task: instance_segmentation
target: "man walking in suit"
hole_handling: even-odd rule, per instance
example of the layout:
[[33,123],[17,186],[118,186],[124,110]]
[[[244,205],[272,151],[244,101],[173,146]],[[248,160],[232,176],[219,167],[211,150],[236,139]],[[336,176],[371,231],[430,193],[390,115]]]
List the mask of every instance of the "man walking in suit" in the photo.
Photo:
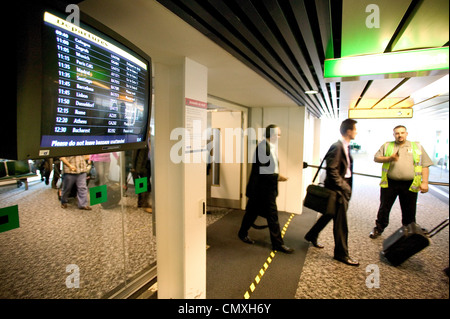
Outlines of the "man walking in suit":
[[246,243],[252,244],[255,242],[248,237],[248,231],[259,215],[267,219],[273,249],[279,251],[290,254],[295,250],[284,245],[278,219],[278,212],[276,202],[276,198],[278,195],[278,181],[287,181],[287,178],[279,174],[278,149],[278,140],[281,135],[280,128],[273,124],[266,127],[265,134],[266,139],[261,142],[257,147],[255,152],[254,159],[250,176],[246,191],[246,195],[248,198],[246,209],[238,235],[239,238]]
[[357,133],[356,125],[357,121],[350,119],[346,119],[341,123],[340,130],[342,138],[331,146],[325,158],[326,162],[326,172],[325,187],[336,192],[336,208],[334,214],[323,214],[305,236],[305,239],[313,244],[317,248],[323,248],[324,246],[317,242],[319,234],[333,218],[333,232],[335,244],[334,253],[334,259],[349,265],[358,266],[358,262],[350,258],[348,252],[348,236],[347,213],[348,205],[352,191],[352,160],[349,145],[350,141],[354,139]]

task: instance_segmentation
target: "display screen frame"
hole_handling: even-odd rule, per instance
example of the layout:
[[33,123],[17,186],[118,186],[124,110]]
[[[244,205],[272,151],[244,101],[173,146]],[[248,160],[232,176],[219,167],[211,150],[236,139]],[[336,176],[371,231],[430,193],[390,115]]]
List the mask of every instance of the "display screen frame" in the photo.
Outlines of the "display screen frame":
[[66,15],[60,10],[46,6],[29,11],[21,18],[24,22],[17,33],[20,40],[17,49],[17,112],[11,112],[12,120],[16,119],[16,133],[8,143],[11,149],[5,150],[0,157],[14,159],[31,159],[51,157],[70,156],[132,150],[148,147],[152,101],[152,61],[150,56],[129,41],[98,21],[80,11],[80,28],[107,40],[127,52],[139,58],[147,67],[147,76],[143,106],[142,121],[145,123],[142,128],[141,140],[124,140],[118,137],[113,143],[94,145],[73,145],[55,146],[41,145],[42,138],[46,125],[55,125],[47,123],[54,115],[47,115],[48,105],[44,105],[45,90],[52,89],[47,86],[45,70],[45,57],[48,52],[43,46],[45,25],[44,17],[45,11],[65,20]]

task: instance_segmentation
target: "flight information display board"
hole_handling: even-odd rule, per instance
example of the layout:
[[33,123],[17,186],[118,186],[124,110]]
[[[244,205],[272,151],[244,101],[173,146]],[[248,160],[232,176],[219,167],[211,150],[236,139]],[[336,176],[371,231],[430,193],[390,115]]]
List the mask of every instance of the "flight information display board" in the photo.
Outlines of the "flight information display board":
[[43,81],[41,135],[41,148],[103,145],[108,146],[145,141],[148,124],[150,81],[149,63],[127,47],[93,29],[78,26],[50,13],[46,12],[44,16],[43,39]]

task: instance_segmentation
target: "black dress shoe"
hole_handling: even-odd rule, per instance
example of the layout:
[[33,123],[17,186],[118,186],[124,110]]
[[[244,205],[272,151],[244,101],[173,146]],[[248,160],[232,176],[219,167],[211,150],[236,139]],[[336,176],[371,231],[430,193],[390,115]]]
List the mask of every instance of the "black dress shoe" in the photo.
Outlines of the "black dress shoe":
[[282,245],[277,248],[273,248],[273,250],[279,251],[287,254],[292,254],[294,251],[295,250],[291,248],[284,245]]
[[374,228],[370,234],[369,235],[370,238],[374,239],[378,237],[382,234],[382,230],[381,232],[377,227],[374,227]]
[[342,258],[334,257],[334,259],[351,266],[359,266],[359,262],[351,259],[350,257],[346,257]]
[[250,244],[254,244],[255,242],[247,236],[243,237],[238,235],[239,239],[240,239],[244,242]]
[[319,248],[319,249],[324,248],[324,245],[321,244],[317,242],[317,237],[316,239],[312,239],[306,236],[304,237],[306,241],[310,242],[314,247]]

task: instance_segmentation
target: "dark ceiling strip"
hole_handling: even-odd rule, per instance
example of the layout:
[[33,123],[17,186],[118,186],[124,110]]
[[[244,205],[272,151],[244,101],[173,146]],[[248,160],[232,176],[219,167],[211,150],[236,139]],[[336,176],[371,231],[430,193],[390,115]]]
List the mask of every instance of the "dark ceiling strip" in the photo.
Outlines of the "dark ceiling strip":
[[306,41],[306,43],[315,48],[310,51],[310,55],[317,78],[321,88],[320,94],[322,94],[329,112],[329,117],[337,117],[337,101],[332,102],[333,100],[333,96],[330,91],[330,87],[325,81],[323,73],[323,62],[325,59],[325,51],[324,46],[322,43],[321,26],[320,25],[321,21],[327,21],[328,23],[327,41],[325,47],[327,46],[331,39],[330,26],[330,16],[328,3],[326,0],[308,1],[303,0],[307,15],[307,20],[309,23],[309,28],[305,29],[310,31],[312,35],[312,42]]
[[[438,117],[442,119],[446,119],[448,120],[449,115],[448,101],[449,100],[436,103],[424,108],[414,110],[416,116],[418,114],[421,116],[431,116],[431,114],[434,118]],[[443,104],[447,104],[447,107],[435,108],[438,106]]]
[[[341,49],[342,27],[342,18],[343,4],[343,0],[329,0],[330,6],[331,18],[332,34],[334,54],[333,58],[341,58]],[[331,57],[326,57],[329,58]]]
[[[338,113],[339,82],[328,87],[323,78],[323,60],[325,56],[326,47],[330,42],[330,8],[329,0],[318,0],[314,2],[274,0],[156,0],[227,51],[240,61],[270,82],[300,106],[305,106],[310,113],[319,118],[324,114],[328,117],[336,117]],[[315,95],[307,95],[304,90],[315,89],[320,93]],[[340,38],[341,16],[335,19],[339,25],[337,38]],[[339,2],[338,6],[342,13],[342,0],[332,0]],[[301,15],[292,8],[302,7]],[[326,36],[321,34],[327,32]]]
[[255,37],[254,32],[250,28],[254,25],[250,25],[250,22],[246,22],[245,19],[244,14],[239,12],[240,8],[236,6],[230,6],[234,3],[232,1],[226,2],[219,0],[209,0],[210,3],[222,14],[224,19],[230,24],[229,29],[230,32],[244,43],[248,50],[250,50],[256,55],[260,56],[261,61],[257,63],[259,65],[263,63],[269,66],[285,80],[287,80],[290,76],[286,71],[279,66],[279,62],[275,60],[271,52],[267,51],[268,45],[260,41]]
[[[291,82],[288,77],[284,80],[288,81],[293,87],[297,88],[297,93],[306,101],[311,100],[304,92],[308,87],[298,71],[286,53],[284,47],[280,44],[279,40],[283,38],[280,34],[278,28],[273,22],[273,19],[268,14],[267,10],[262,5],[260,1],[252,2],[248,0],[240,0],[236,2],[251,22],[259,31],[255,33],[256,37],[260,33],[259,41],[267,41],[267,47],[273,49],[275,57],[278,57],[282,60],[278,63],[281,65],[285,65],[292,74],[298,75],[294,77],[290,76]],[[316,108],[320,109],[320,104],[312,100]],[[298,86],[298,83],[294,79],[298,81],[302,87]],[[255,4],[258,5],[256,8]]]
[[[318,52],[320,61],[324,61],[326,56],[327,47],[332,45],[331,32],[331,19],[330,8],[328,0],[315,0],[315,4],[316,12],[317,16],[310,19],[312,21],[317,19],[317,25],[318,31],[314,32],[316,41],[314,42],[318,48]],[[295,2],[290,1],[294,4]],[[310,1],[307,2],[310,3]]]
[[355,108],[356,108],[363,97],[373,82],[373,80],[369,80],[365,86],[358,99],[354,107]]
[[410,79],[409,77],[404,79],[399,83],[385,95],[376,102],[370,109],[372,109],[382,101],[395,91]]
[[[280,75],[277,71],[283,71],[278,68],[272,68],[248,47],[246,46],[204,9],[204,8],[194,1],[164,0],[157,0],[161,3],[169,8],[173,12],[180,16],[184,20],[218,44],[246,65],[268,80],[288,96],[299,105],[306,105],[306,100],[297,93],[297,89],[292,88],[288,82],[286,82],[285,77]],[[202,16],[197,15],[202,13]]]
[[439,109],[435,109],[436,106],[447,103],[450,101],[446,100],[448,101],[442,101],[417,110],[417,112],[427,112],[432,113],[430,112],[443,113],[447,113],[447,115],[449,111],[448,107],[446,108],[444,107]]
[[[419,102],[414,104],[414,106],[416,106],[428,101],[440,96],[442,95],[438,94],[436,95],[435,95],[431,97]],[[439,104],[443,103],[446,101],[438,103]],[[423,109],[429,108],[427,107]]]
[[[306,48],[316,75],[315,77],[317,82],[318,82],[322,92],[324,100],[321,98],[321,104],[323,109],[325,113],[332,114],[334,113],[330,98],[325,83],[323,75],[322,62],[319,57],[318,51],[316,45],[314,45],[315,39],[311,27],[310,20],[307,14],[307,10],[303,2],[304,1],[290,1],[291,8],[294,13],[296,25],[297,25],[301,33],[300,37],[301,36],[304,41]],[[314,9],[314,14],[316,13]]]
[[390,41],[386,47],[384,53],[392,52],[392,49],[401,37],[404,32],[415,15],[423,1],[424,0],[412,0],[402,19],[396,29]]
[[286,71],[290,73],[290,78],[296,81],[289,81],[294,87],[298,86],[298,91],[303,91],[307,90],[307,85],[299,72],[299,69],[292,62],[291,58],[289,57],[280,41],[283,37],[274,23],[272,18],[265,8],[262,2],[258,1],[254,3],[248,0],[240,0],[238,3],[250,19],[257,29],[261,32],[263,39],[268,42],[269,46],[274,52],[274,57],[280,59],[279,65],[286,67]]
[[277,1],[269,0],[262,0],[266,8],[271,15],[280,33],[279,42],[283,39],[287,46],[285,49],[287,53],[290,53],[290,58],[299,71],[302,72],[308,83],[307,86],[302,89],[306,91],[311,89],[318,90],[315,80],[309,68],[309,64],[307,60],[308,56],[303,53],[299,44],[293,33],[294,32],[289,23],[293,17],[291,17],[289,10],[283,11],[280,5]]
[[388,109],[392,109],[393,108],[397,105],[410,98],[410,96],[408,96],[403,99],[399,101],[388,107]]
[[[217,10],[218,19],[225,20],[229,26],[229,31],[237,37],[239,37],[255,55],[261,55],[262,59],[258,64],[259,66],[262,62],[267,67],[273,69],[278,73],[285,83],[286,86],[290,86],[292,89],[290,94],[294,94],[292,90],[298,95],[302,96],[302,105],[307,104],[307,97],[298,92],[304,92],[297,82],[293,78],[292,74],[284,68],[277,55],[271,48],[271,44],[267,42],[265,37],[260,34],[260,30],[251,20],[247,18],[247,12],[243,11],[241,7],[232,1],[227,2],[214,0],[209,0],[210,4]],[[297,73],[299,72],[294,68]]]
[[339,117],[338,112],[338,90],[337,83],[335,82],[329,82],[331,83],[326,83],[330,96],[331,96],[332,106],[334,118],[338,118]]

